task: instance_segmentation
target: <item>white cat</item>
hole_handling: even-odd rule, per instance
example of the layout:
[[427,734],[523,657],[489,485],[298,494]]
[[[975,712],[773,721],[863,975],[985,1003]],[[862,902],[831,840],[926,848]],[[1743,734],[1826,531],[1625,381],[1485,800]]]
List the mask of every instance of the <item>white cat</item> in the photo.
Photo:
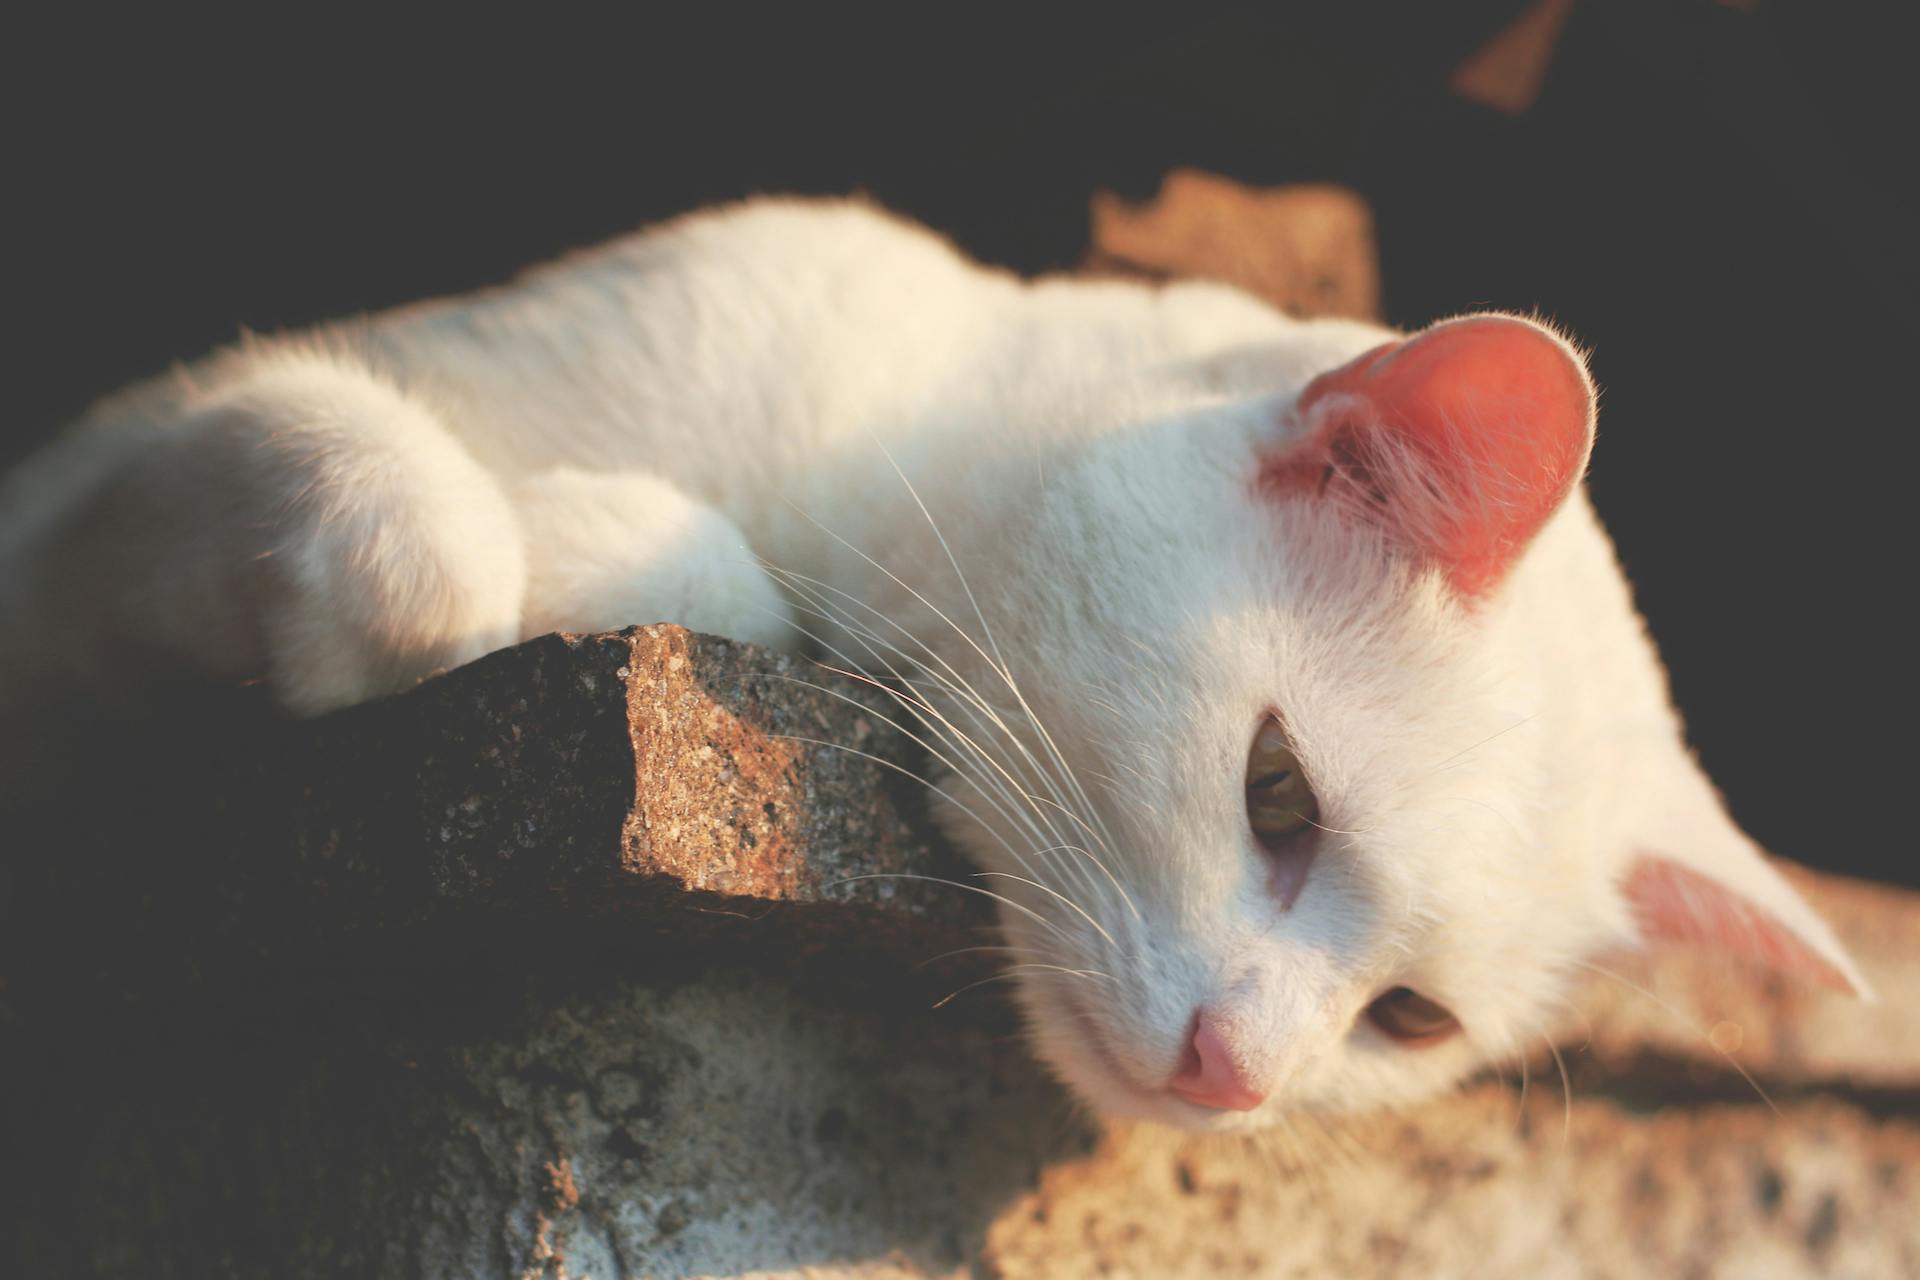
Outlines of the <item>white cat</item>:
[[106,692],[173,672],[223,680],[265,677],[288,709],[307,714],[358,702],[530,635],[665,620],[774,645],[814,640],[893,684],[903,722],[936,752],[941,817],[995,894],[1038,1052],[1097,1107],[1199,1129],[1253,1128],[1298,1107],[1358,1109],[1426,1095],[1532,1038],[1589,956],[1653,937],[1692,940],[1845,989],[1865,986],[1832,935],[1735,828],[1685,749],[1659,666],[1580,483],[1592,436],[1595,397],[1579,353],[1543,325],[1504,315],[1450,320],[1411,337],[1348,321],[1297,322],[1227,287],[1022,280],[969,263],[932,235],[852,202],[761,201],[691,217],[534,272],[508,287],[236,350],[105,403],[0,489],[0,671],[14,692],[75,684]]

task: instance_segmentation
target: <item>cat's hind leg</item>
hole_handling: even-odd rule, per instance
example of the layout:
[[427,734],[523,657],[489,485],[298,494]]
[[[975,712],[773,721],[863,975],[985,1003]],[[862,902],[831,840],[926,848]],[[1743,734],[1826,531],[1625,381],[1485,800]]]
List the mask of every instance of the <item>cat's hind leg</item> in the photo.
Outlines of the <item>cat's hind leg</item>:
[[513,488],[512,495],[526,539],[528,576],[523,617],[524,634],[613,630],[642,623],[671,622],[696,630],[778,647],[790,645],[796,636],[787,602],[732,520],[661,478],[645,472],[585,472],[564,467],[532,477]]
[[400,689],[518,639],[525,574],[520,534],[507,497],[426,406],[352,361],[321,353],[271,352],[232,359],[206,389],[81,430],[40,464],[56,484],[64,471],[89,473],[13,554],[3,583],[39,632],[58,638],[60,676],[110,695],[169,674],[221,681],[265,679],[282,705],[300,714],[316,713]]

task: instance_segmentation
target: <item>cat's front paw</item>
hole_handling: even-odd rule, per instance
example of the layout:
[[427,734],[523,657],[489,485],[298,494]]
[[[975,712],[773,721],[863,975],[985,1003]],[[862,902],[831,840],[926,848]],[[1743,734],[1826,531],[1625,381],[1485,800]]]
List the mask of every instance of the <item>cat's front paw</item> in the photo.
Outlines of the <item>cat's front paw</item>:
[[226,554],[245,554],[258,661],[280,704],[297,714],[315,714],[407,688],[423,678],[518,641],[526,571],[521,533],[513,511],[495,481],[447,434],[428,410],[363,372],[323,362],[304,360],[270,365],[208,405],[190,430],[200,469],[234,487],[232,507],[250,522],[245,531],[227,534]]
[[736,524],[718,509],[692,498],[659,476],[635,471],[592,473],[562,468],[529,479],[512,491],[527,547],[528,583],[524,613],[527,632],[612,630],[636,624],[672,622],[697,630],[776,647],[792,644],[797,632],[786,600]]
[[431,676],[518,641],[523,573],[520,548],[509,524],[506,538],[464,541],[451,529],[386,530],[365,543],[333,531],[288,543],[271,557],[276,563],[266,573],[261,621],[268,679],[278,703],[297,715],[315,715],[406,689]]

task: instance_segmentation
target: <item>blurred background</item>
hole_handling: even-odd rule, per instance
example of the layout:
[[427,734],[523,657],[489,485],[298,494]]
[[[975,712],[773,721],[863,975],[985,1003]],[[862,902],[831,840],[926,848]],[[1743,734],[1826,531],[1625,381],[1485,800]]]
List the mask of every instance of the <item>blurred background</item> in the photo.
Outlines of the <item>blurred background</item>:
[[1592,488],[1667,659],[1698,749],[1748,830],[1775,852],[1834,870],[1920,884],[1908,823],[1912,549],[1908,520],[1917,303],[1914,95],[1905,45],[1843,4],[1664,0],[1455,0],[1451,3],[1187,6],[1126,18],[1112,6],[855,10],[721,5],[608,30],[569,13],[349,18],[326,8],[212,24],[75,14],[14,25],[9,76],[11,410],[0,424],[0,467],[16,460],[97,395],[234,338],[498,281],[529,263],[699,205],[760,191],[862,192],[945,231],[973,255],[1028,272],[1074,269],[1095,255],[1091,201],[1149,201],[1172,169],[1201,170],[1252,188],[1339,183],[1371,211],[1386,319],[1407,328],[1472,307],[1539,310],[1591,345],[1604,403]]

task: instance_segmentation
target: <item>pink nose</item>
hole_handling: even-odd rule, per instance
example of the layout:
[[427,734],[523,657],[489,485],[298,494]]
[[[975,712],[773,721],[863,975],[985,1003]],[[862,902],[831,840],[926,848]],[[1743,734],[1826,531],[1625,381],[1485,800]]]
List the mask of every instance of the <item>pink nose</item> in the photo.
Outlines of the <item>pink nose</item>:
[[1212,1014],[1202,1011],[1196,1018],[1194,1030],[1178,1071],[1168,1086],[1174,1093],[1198,1105],[1221,1110],[1246,1111],[1255,1109],[1263,1103],[1266,1095],[1254,1086],[1232,1053]]

